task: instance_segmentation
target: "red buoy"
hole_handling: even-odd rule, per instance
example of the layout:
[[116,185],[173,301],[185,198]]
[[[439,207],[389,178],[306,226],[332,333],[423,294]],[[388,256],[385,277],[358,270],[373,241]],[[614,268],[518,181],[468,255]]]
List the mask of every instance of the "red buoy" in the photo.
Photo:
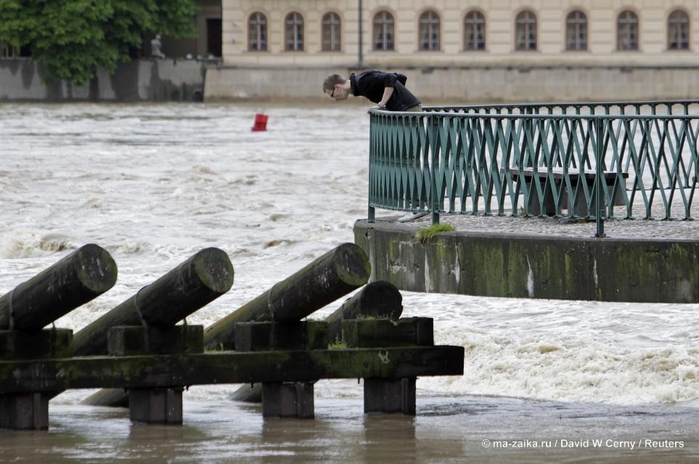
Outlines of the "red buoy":
[[256,114],[255,117],[254,125],[251,130],[254,131],[266,131],[266,127],[268,119],[268,116],[263,114]]

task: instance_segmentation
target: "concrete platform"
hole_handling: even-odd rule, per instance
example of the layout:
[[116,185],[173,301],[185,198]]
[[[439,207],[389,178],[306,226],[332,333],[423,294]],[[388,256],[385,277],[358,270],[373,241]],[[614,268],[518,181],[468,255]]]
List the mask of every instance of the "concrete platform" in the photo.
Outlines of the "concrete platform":
[[379,218],[373,224],[361,219],[355,223],[355,242],[368,253],[372,267],[372,280],[386,280],[407,291],[463,294],[502,297],[641,302],[694,303],[699,301],[699,221],[609,220],[605,222],[605,238],[595,238],[596,223],[562,218],[453,215],[442,214],[440,223],[453,225],[457,232],[439,233],[423,244],[416,239],[417,230],[431,226],[430,215],[408,222],[399,222],[400,216]]

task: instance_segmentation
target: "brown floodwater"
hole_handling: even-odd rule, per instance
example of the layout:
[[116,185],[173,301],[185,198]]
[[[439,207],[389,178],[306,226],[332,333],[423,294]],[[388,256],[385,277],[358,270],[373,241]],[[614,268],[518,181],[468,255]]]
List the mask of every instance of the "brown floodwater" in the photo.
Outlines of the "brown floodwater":
[[260,405],[236,402],[221,398],[213,400],[188,400],[185,392],[183,426],[167,426],[132,424],[125,409],[62,403],[50,406],[50,429],[46,431],[0,431],[0,462],[100,463],[105,462],[166,463],[193,462],[310,463],[381,463],[386,462],[419,463],[502,462],[600,462],[604,461],[646,463],[669,462],[697,462],[699,458],[699,415],[696,408],[677,406],[620,406],[536,401],[512,398],[477,396],[442,396],[419,390],[417,417],[363,413],[362,397],[336,398],[316,398],[316,416],[314,420],[262,419]]

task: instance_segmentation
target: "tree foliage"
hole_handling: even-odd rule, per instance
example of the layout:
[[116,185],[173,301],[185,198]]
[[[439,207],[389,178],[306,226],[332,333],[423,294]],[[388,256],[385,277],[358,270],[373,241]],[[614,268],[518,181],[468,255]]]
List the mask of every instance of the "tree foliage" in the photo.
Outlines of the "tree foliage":
[[199,8],[194,0],[0,0],[0,40],[16,47],[29,47],[32,58],[42,62],[46,67],[48,81],[63,79],[81,85],[94,78],[97,68],[102,67],[112,74],[120,62],[129,62],[135,50],[141,49],[144,35],[162,34],[173,37],[194,37],[196,33],[193,18]]

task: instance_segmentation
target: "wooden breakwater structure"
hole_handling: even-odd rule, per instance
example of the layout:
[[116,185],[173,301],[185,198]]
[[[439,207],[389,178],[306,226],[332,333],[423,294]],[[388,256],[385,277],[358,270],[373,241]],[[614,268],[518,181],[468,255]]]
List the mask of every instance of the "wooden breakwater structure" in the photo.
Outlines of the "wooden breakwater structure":
[[[202,326],[186,324],[186,317],[230,290],[235,272],[226,253],[216,248],[204,249],[79,331],[45,326],[110,289],[116,281],[117,269],[112,257],[97,245],[84,246],[0,298],[0,429],[48,429],[50,399],[68,389],[102,388],[126,392],[132,422],[182,425],[182,395],[188,386],[211,384],[251,384],[260,385],[263,417],[314,418],[313,386],[318,380],[337,378],[364,379],[364,412],[416,414],[416,380],[418,376],[463,375],[464,347],[434,346],[432,318],[398,318],[402,311],[399,295],[391,284],[367,283],[371,272],[367,255],[357,246],[348,242],[337,247],[204,330]],[[355,290],[359,292],[323,322],[307,319],[308,315]]]

